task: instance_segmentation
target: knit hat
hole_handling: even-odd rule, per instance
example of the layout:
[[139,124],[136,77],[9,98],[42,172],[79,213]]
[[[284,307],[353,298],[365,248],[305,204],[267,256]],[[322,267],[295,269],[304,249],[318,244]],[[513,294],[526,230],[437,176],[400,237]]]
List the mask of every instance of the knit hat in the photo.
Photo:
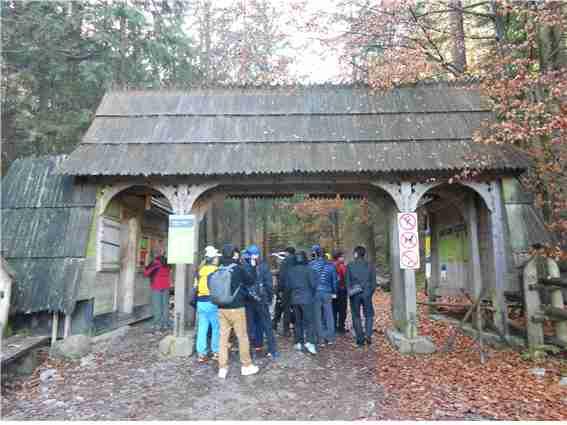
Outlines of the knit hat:
[[256,244],[251,244],[246,250],[247,254],[251,256],[254,255],[260,255],[260,251]]
[[316,254],[317,256],[321,256],[322,254],[322,249],[320,245],[318,244],[312,246],[311,252]]

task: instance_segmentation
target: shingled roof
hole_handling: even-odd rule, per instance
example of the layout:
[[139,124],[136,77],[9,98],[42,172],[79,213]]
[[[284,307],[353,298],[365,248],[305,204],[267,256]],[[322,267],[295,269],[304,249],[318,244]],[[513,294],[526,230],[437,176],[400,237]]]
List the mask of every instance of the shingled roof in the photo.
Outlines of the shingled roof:
[[80,280],[96,198],[95,187],[76,184],[74,177],[58,175],[54,172],[56,168],[66,158],[62,156],[18,159],[10,167],[7,174],[2,180],[2,232],[1,239],[2,255],[15,273],[15,284],[12,292],[11,311],[15,312],[30,313],[41,311],[59,311],[68,314],[74,310],[77,286]]
[[402,88],[382,93],[374,92],[367,88],[336,86],[260,89],[242,88],[202,89],[185,92],[167,91],[110,92],[102,100],[93,123],[78,147],[60,169],[64,174],[81,175],[238,175],[338,173],[379,173],[458,170],[467,167],[489,170],[519,171],[528,167],[527,160],[512,149],[471,143],[473,133],[490,114],[475,90],[443,84]]

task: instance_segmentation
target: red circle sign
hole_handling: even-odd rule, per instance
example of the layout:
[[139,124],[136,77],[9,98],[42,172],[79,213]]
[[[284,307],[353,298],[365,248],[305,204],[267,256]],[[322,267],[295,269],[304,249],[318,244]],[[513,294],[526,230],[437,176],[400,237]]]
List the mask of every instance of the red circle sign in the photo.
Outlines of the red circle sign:
[[403,232],[400,238],[400,243],[403,249],[412,249],[416,247],[418,242],[418,238],[416,233],[414,232]]
[[405,251],[407,252],[402,252],[401,257],[401,262],[404,267],[413,268],[417,267],[419,261],[416,253],[412,251]]
[[417,225],[417,221],[415,215],[413,214],[407,213],[402,215],[401,214],[399,221],[400,227],[404,230],[408,231],[415,230]]

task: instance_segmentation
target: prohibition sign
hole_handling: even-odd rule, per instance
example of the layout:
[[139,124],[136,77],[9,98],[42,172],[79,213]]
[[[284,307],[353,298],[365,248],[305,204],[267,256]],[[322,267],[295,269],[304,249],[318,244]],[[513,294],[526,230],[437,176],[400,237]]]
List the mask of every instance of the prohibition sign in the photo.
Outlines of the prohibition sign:
[[416,247],[417,245],[418,240],[417,236],[415,232],[403,232],[401,236],[400,241],[403,249],[412,249]]
[[406,251],[401,254],[401,261],[402,265],[406,268],[417,268],[418,266],[419,260],[417,254],[413,251]]
[[415,231],[416,229],[417,222],[416,221],[416,217],[414,213],[408,213],[401,215],[399,221],[400,228],[403,230],[410,231]]

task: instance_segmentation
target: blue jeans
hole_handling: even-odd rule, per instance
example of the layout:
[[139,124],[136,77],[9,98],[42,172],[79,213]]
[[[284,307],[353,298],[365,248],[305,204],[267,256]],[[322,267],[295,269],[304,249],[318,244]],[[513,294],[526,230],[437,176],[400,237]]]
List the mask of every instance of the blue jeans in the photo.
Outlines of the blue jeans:
[[272,326],[272,323],[268,304],[253,302],[248,304],[246,308],[249,336],[251,340],[251,345],[255,347],[261,347],[263,344],[263,336],[266,336],[268,347],[268,352],[273,354],[277,352],[276,342]]
[[199,355],[207,355],[207,336],[210,325],[212,329],[211,348],[212,353],[218,353],[219,351],[220,326],[218,316],[218,306],[209,301],[198,301],[197,306],[198,322],[196,350]]
[[[351,312],[353,325],[356,337],[356,342],[360,345],[364,343],[365,338],[371,338],[373,330],[374,316],[374,310],[372,302],[372,295],[362,293],[354,296],[350,297]],[[361,307],[365,318],[365,322],[364,331],[363,331],[361,315]]]
[[331,342],[335,342],[336,337],[332,299],[332,294],[327,292],[317,291],[316,293],[314,306],[315,310],[315,327],[319,342],[320,344],[324,340]]
[[156,327],[160,326],[160,327],[164,328],[169,326],[169,289],[163,289],[161,290],[151,290],[151,296],[152,314],[153,316],[152,321],[152,325]]

